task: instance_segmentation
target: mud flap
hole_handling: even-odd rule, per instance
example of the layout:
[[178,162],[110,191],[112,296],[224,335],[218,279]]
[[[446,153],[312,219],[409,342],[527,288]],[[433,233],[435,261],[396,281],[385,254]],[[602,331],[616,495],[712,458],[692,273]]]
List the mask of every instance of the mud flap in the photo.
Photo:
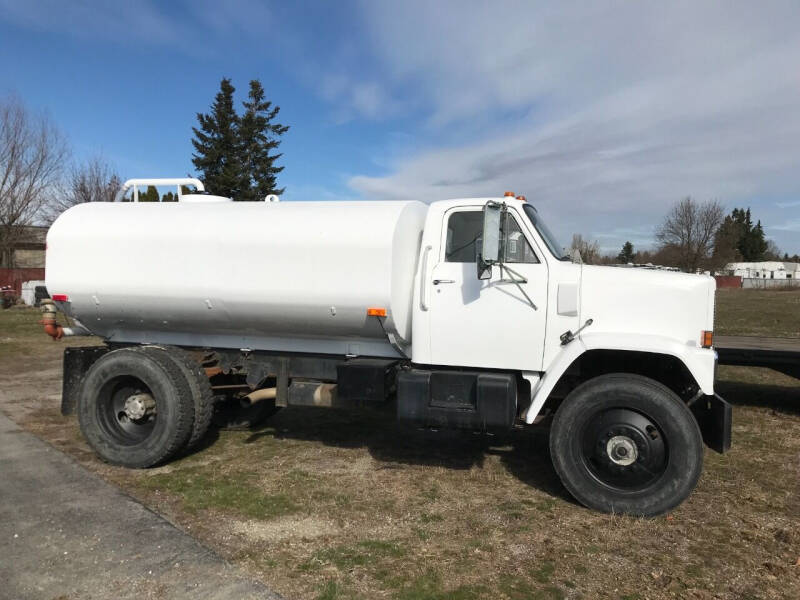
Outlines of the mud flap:
[[732,426],[732,406],[717,394],[702,396],[690,406],[700,428],[704,442],[711,449],[719,453],[726,453],[731,448]]
[[63,370],[61,414],[66,415],[74,414],[83,377],[94,362],[110,350],[104,346],[97,347],[69,347],[65,349],[63,357]]

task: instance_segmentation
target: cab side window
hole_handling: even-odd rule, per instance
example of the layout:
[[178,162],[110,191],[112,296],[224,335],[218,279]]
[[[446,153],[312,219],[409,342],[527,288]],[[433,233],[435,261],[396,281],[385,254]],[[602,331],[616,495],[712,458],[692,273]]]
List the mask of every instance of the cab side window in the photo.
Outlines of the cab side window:
[[[474,263],[477,259],[477,255],[480,251],[483,225],[483,212],[479,210],[453,212],[448,220],[445,256],[445,262]],[[514,216],[507,212],[506,220],[503,226],[502,251],[505,263],[538,263],[539,261]]]
[[483,216],[482,211],[459,211],[451,214],[448,220],[445,256],[445,262],[474,263],[480,246],[483,224]]

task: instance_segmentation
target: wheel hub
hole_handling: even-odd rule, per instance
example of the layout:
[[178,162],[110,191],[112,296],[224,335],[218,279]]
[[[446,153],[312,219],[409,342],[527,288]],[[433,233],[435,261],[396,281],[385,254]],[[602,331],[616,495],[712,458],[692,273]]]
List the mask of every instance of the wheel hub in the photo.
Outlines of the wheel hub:
[[611,461],[615,464],[623,466],[627,466],[633,464],[638,459],[638,451],[635,442],[629,437],[622,435],[618,435],[609,439],[606,445],[606,451]]
[[666,469],[668,453],[666,443],[660,430],[652,420],[640,412],[622,407],[617,407],[599,411],[590,417],[583,431],[580,443],[583,462],[596,480],[602,484],[611,488],[628,492],[645,489],[659,479]]
[[142,419],[154,413],[155,405],[155,399],[149,394],[141,393],[129,396],[125,401],[123,411],[125,416],[130,420],[137,421]]

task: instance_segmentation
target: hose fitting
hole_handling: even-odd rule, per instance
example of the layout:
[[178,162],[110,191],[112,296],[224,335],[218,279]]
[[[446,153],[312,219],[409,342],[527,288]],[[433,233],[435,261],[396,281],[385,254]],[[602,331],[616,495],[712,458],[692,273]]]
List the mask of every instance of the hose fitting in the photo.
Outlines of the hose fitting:
[[43,325],[45,333],[52,337],[53,341],[60,340],[64,335],[63,327],[57,323],[57,310],[55,304],[49,300],[44,300],[41,305],[42,311],[42,319],[39,323]]

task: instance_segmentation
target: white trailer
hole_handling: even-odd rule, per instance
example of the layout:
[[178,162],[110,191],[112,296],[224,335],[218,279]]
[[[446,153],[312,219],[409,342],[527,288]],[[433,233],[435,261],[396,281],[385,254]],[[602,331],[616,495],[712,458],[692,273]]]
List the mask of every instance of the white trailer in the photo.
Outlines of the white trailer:
[[418,426],[491,431],[549,422],[552,463],[568,490],[584,505],[600,510],[653,516],[673,509],[691,493],[702,471],[703,441],[721,453],[730,447],[731,409],[714,391],[715,353],[712,346],[715,282],[709,276],[582,265],[569,260],[534,208],[521,197],[475,198],[433,202],[233,202],[194,193],[175,203],[116,202],[79,205],[65,212],[48,231],[46,281],[56,306],[75,320],[71,329],[58,326],[53,305],[45,307],[45,329],[54,337],[92,333],[106,341],[100,348],[68,348],[65,353],[63,413],[77,411],[84,434],[101,459],[130,467],[149,467],[202,439],[213,416],[228,424],[251,426],[285,406],[306,405],[364,408],[395,401],[398,419]]

